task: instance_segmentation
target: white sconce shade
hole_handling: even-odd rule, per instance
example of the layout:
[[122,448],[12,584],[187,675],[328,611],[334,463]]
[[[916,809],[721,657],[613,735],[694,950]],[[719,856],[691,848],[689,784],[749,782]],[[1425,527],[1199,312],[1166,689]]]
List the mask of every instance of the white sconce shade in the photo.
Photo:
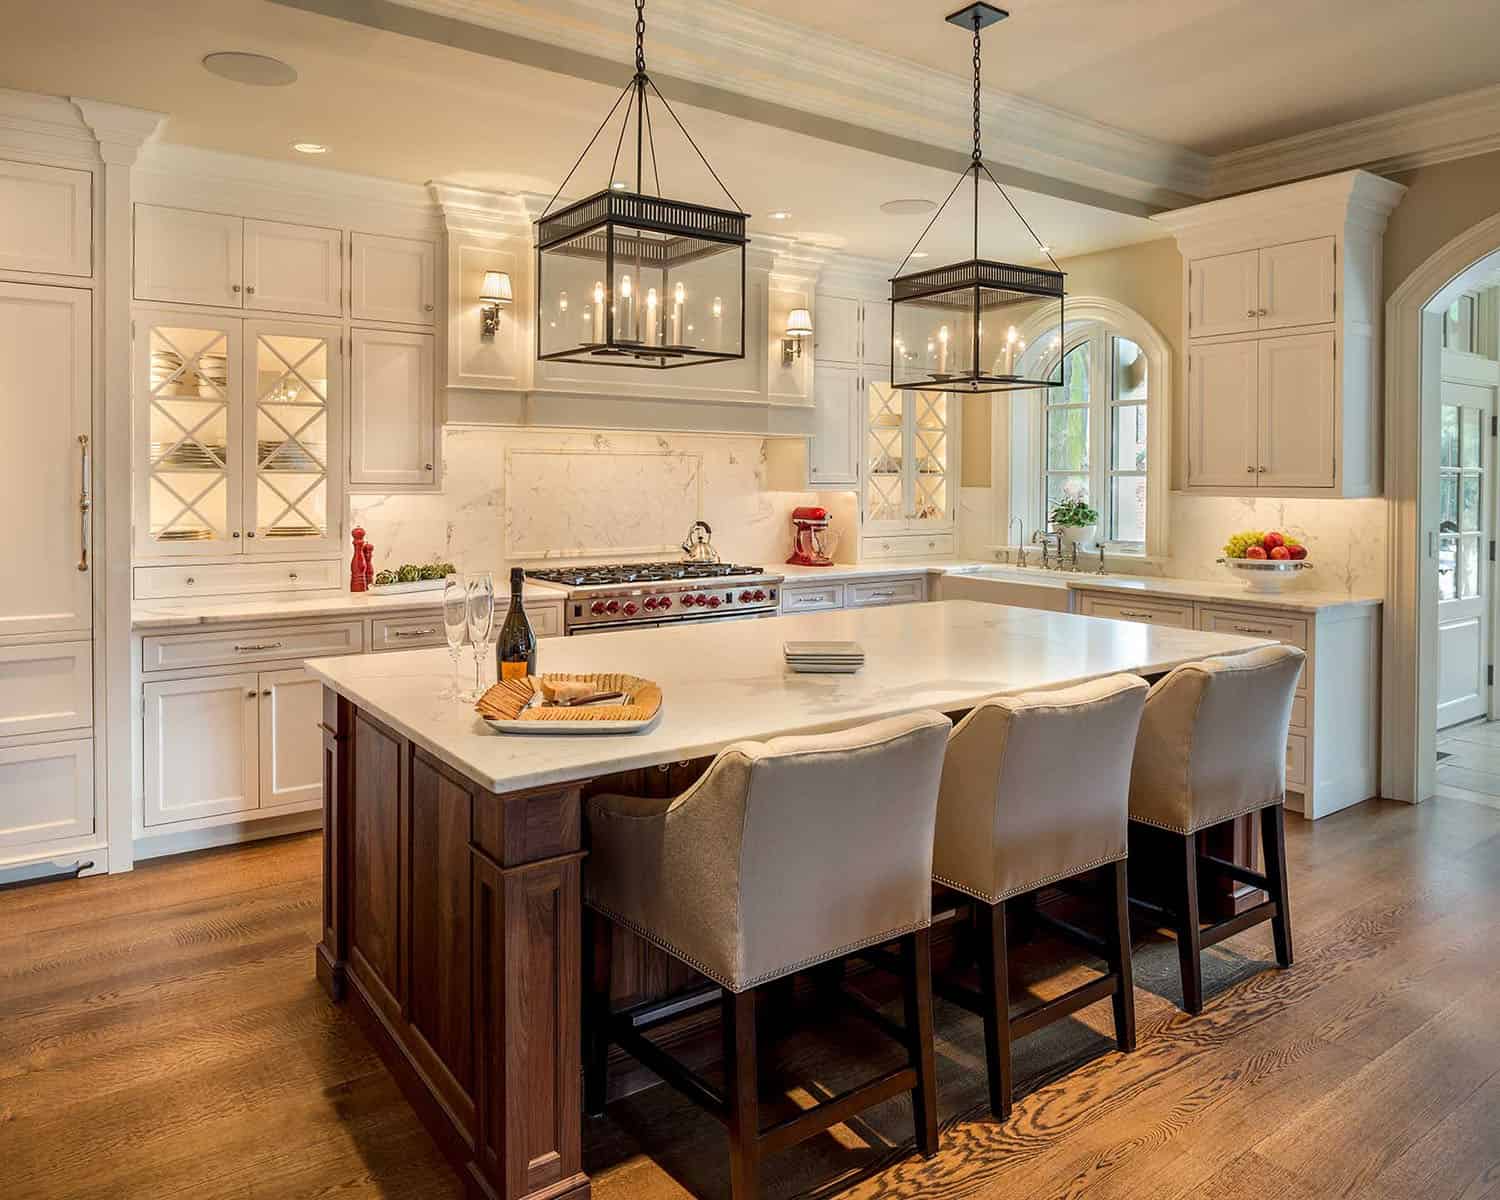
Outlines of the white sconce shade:
[[813,332],[812,321],[810,311],[804,308],[795,308],[788,315],[786,330],[786,336],[790,338],[804,338],[812,336]]
[[479,298],[483,304],[509,305],[513,299],[512,283],[508,273],[499,271],[487,271],[484,276]]

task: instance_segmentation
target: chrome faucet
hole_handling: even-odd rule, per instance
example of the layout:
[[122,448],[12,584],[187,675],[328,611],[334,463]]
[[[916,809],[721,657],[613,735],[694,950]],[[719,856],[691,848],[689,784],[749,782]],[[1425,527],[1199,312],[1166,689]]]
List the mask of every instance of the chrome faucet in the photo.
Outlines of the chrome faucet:
[[[1042,549],[1042,565],[1044,569],[1056,569],[1062,566],[1061,533],[1054,531],[1035,530],[1032,536],[1032,541],[1041,543]],[[1049,561],[1049,547],[1055,547],[1056,551],[1055,563]]]
[[1024,558],[1025,537],[1024,526],[1024,520],[1021,515],[1017,514],[1010,519],[1007,528],[1007,537],[1009,537],[1011,527],[1019,527],[1019,535],[1016,541],[1012,544],[1022,548],[1022,554]]
[[1104,575],[1107,573],[1105,563],[1105,545],[1102,540],[1097,543],[1098,557],[1098,566],[1095,573],[1099,575]]

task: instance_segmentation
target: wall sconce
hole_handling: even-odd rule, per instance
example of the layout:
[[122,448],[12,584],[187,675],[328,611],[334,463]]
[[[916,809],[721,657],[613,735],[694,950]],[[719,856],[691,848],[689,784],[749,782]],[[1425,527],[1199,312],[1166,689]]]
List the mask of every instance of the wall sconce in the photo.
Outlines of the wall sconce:
[[785,335],[782,341],[782,365],[789,368],[802,354],[803,342],[813,335],[811,313],[805,308],[792,309],[788,315]]
[[496,335],[499,327],[501,307],[509,307],[513,299],[512,285],[508,273],[499,271],[487,271],[484,276],[479,298],[481,304],[482,336],[491,339]]

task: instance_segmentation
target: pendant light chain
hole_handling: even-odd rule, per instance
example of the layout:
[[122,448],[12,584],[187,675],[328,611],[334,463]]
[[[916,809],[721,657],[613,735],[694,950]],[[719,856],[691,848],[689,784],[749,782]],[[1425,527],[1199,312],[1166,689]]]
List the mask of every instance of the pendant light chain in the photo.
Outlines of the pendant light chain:
[[645,0],[635,0],[636,16],[635,32],[636,38],[636,45],[635,64],[637,76],[642,77],[646,75],[644,48],[645,22],[644,14]]
[[974,17],[973,54],[973,135],[974,145],[971,159],[976,163],[981,162],[981,38],[980,34],[981,24],[978,11]]

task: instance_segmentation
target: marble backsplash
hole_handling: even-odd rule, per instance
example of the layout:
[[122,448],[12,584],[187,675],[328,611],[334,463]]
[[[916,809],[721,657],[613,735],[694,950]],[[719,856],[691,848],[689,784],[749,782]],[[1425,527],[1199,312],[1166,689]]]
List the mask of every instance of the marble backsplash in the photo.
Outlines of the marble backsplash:
[[[764,439],[752,437],[514,429],[489,425],[449,424],[442,435],[443,487],[440,493],[351,494],[350,517],[374,545],[377,569],[409,562],[451,561],[462,570],[503,571],[550,556],[574,558],[671,557],[692,521],[701,517],[714,529],[714,545],[724,559],[766,565],[780,564],[790,552],[789,513],[801,503],[830,507],[843,534],[840,559],[857,551],[857,501],[852,493],[796,493],[767,491]],[[660,551],[640,553],[647,546],[662,546]]]

